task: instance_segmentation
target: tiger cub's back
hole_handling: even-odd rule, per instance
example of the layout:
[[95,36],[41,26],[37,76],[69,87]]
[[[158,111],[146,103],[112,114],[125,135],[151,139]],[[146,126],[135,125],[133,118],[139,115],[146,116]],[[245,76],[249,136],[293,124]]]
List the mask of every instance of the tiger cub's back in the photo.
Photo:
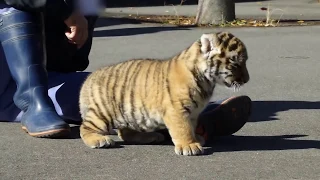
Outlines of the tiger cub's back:
[[168,67],[168,61],[143,59],[144,60],[131,60],[111,66],[105,67],[94,72],[88,76],[81,89],[80,94],[80,111],[84,120],[96,123],[99,119],[109,123],[113,128],[124,127],[128,126],[129,128],[144,131],[152,131],[159,128],[165,128],[161,118],[162,103],[165,98],[165,93],[161,90],[165,88],[165,79],[167,75]]

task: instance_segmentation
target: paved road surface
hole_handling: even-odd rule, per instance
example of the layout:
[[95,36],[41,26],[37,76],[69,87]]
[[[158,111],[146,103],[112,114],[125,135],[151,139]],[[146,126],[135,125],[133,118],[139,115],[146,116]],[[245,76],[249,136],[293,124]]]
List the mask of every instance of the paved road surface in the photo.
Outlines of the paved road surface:
[[[19,124],[13,124],[1,123],[0,128],[0,179],[7,180],[23,180],[48,179],[67,180],[72,179],[97,180],[104,179],[108,180],[155,179],[197,179],[201,180],[224,179],[280,179],[320,179],[320,113],[319,90],[320,64],[319,37],[320,27],[296,27],[292,28],[255,28],[227,29],[243,40],[247,45],[249,52],[248,68],[251,76],[250,82],[237,94],[248,94],[254,102],[253,117],[235,136],[218,138],[211,147],[205,148],[208,155],[196,157],[184,157],[175,155],[172,145],[159,145],[147,146],[125,145],[120,148],[112,149],[91,150],[85,146],[75,133],[74,139],[55,140],[31,138],[22,131]],[[220,29],[195,29],[164,27],[153,25],[125,24],[120,25],[115,21],[110,21],[107,27],[100,27],[96,29],[89,70],[93,70],[103,65],[114,63],[130,58],[144,57],[157,58],[167,58],[182,50],[206,32],[216,31]],[[223,88],[217,88],[214,100],[236,94]],[[78,128],[72,128],[76,134]],[[105,25],[103,21],[100,25]]]
[[[236,17],[240,19],[244,18],[261,19],[265,19],[266,17],[267,11],[262,11],[261,8],[264,7],[270,7],[270,18],[277,20],[319,20],[320,16],[320,3],[316,0],[252,0],[239,0],[235,5],[235,11]],[[144,7],[130,7],[108,8],[106,10],[107,13],[114,14],[120,14],[146,15],[167,15],[190,16],[195,16],[197,11],[197,5],[185,5],[181,6],[177,5],[175,6],[170,5],[166,6]]]

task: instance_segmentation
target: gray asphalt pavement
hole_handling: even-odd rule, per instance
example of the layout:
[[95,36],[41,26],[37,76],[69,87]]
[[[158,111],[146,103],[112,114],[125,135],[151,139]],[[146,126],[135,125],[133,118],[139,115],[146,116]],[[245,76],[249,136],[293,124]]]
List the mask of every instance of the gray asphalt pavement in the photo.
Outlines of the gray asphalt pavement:
[[133,58],[145,57],[154,58],[166,58],[172,56],[187,47],[204,33],[227,30],[241,38],[247,46],[249,55],[248,68],[251,78],[249,82],[240,92],[236,93],[221,87],[217,88],[213,100],[235,95],[245,94],[250,96],[253,101],[253,114],[249,122],[238,132],[234,136],[217,138],[211,147],[205,147],[207,155],[195,157],[176,156],[172,145],[123,145],[119,148],[94,150],[87,148],[77,134],[77,128],[72,128],[75,134],[73,139],[52,140],[48,139],[38,139],[30,137],[23,132],[19,124],[0,123],[0,179],[5,180],[34,180],[38,179],[73,180],[96,180],[100,179],[113,180],[148,180],[155,179],[186,180],[239,179],[243,180],[258,179],[284,180],[288,179],[315,180],[320,179],[320,110],[320,90],[319,79],[320,75],[319,26],[307,27],[256,28],[208,29],[176,28],[167,26],[139,24],[118,24],[114,20],[106,27],[97,27],[91,55],[91,64],[87,71],[94,70],[102,66]]
[[[236,18],[243,19],[266,19],[267,11],[262,11],[261,8],[265,7],[270,9],[270,19],[281,20],[320,20],[320,3],[316,0],[242,0],[238,0],[235,4],[235,10]],[[144,7],[130,7],[108,8],[104,11],[108,14],[113,15],[130,15],[128,14],[137,15],[164,15],[187,16],[195,16],[197,12],[197,5],[185,5],[181,6],[177,5],[165,5],[167,6]]]

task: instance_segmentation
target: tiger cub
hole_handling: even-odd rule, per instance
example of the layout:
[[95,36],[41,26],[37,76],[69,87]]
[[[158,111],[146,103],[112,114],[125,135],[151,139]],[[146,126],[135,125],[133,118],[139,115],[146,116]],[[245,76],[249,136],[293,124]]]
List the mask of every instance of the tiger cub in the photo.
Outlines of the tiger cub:
[[104,67],[90,74],[83,84],[80,94],[80,111],[83,121],[80,127],[80,134],[84,143],[91,148],[112,147],[116,143],[108,136],[114,129],[118,129],[118,136],[124,141],[143,144],[164,141],[164,136],[155,130],[167,128],[175,146],[175,153],[179,155],[198,155],[204,153],[200,139],[195,134],[198,114],[204,109],[213,93],[216,83],[231,88],[238,88],[249,81],[249,75],[246,67],[247,51],[243,42],[229,32],[218,32],[220,33],[204,34],[189,47],[170,59],[165,60],[147,59],[134,59],[110,66]]

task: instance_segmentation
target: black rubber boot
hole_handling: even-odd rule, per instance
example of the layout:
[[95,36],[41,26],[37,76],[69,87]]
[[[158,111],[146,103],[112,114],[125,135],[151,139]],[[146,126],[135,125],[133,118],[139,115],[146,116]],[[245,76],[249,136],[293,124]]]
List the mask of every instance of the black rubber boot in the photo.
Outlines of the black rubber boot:
[[17,86],[17,90],[14,96],[14,101],[17,107],[21,109],[24,112],[21,118],[22,128],[32,136],[35,137],[61,137],[66,135],[69,133],[70,129],[69,125],[56,113],[54,106],[48,95],[48,90],[46,64],[46,57],[44,37],[44,30],[43,14],[32,14],[16,10],[8,14],[0,16],[1,23],[0,30],[0,38],[11,74]]

